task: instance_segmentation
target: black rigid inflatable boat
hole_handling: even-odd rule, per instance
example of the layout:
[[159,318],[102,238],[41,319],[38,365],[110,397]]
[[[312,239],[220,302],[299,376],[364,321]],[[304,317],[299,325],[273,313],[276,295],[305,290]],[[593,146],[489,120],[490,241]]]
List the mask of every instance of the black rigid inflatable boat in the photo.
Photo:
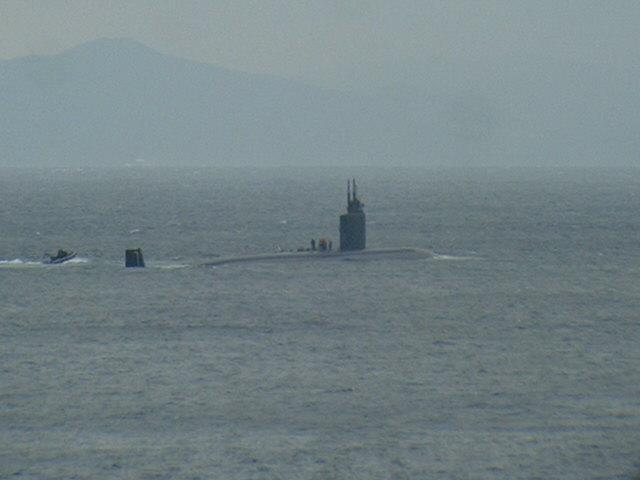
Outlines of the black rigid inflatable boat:
[[60,249],[55,256],[51,256],[49,260],[46,260],[42,263],[49,264],[58,264],[63,263],[76,257],[77,254],[74,252],[67,252],[61,249]]

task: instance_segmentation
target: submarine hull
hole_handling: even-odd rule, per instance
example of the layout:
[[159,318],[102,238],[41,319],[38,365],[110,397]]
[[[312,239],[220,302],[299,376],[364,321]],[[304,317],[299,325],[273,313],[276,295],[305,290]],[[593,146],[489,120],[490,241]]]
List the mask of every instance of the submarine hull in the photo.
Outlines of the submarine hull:
[[416,259],[433,257],[433,253],[429,250],[425,249],[406,247],[398,248],[379,248],[362,250],[334,251],[322,252],[318,251],[290,252],[256,255],[231,257],[221,258],[201,264],[201,266],[216,266],[228,264],[273,261],[294,261],[320,260],[358,258],[399,258]]

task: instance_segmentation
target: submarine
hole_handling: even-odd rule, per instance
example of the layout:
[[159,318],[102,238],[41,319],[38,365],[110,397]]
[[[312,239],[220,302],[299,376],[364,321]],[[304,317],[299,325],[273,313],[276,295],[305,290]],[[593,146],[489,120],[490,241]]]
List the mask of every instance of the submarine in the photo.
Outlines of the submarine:
[[357,186],[355,178],[347,181],[347,212],[340,215],[339,222],[340,246],[339,250],[333,250],[331,242],[323,238],[319,240],[317,249],[315,240],[311,240],[311,248],[295,251],[239,256],[222,257],[200,264],[207,267],[241,263],[273,261],[292,261],[342,259],[347,259],[356,257],[374,258],[379,257],[408,258],[413,259],[433,257],[433,251],[426,249],[411,247],[380,248],[366,249],[366,216],[364,212],[364,203],[357,197]]

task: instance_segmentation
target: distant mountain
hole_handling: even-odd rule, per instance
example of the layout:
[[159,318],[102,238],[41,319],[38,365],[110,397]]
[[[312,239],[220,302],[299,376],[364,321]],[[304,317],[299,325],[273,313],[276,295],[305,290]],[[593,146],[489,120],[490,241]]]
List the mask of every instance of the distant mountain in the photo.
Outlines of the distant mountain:
[[[598,91],[598,86],[571,89],[564,105],[557,105],[558,95],[545,96],[545,82],[509,78],[503,89],[484,81],[477,89],[439,88],[437,96],[426,83],[422,89],[392,89],[372,96],[326,89],[276,77],[238,72],[162,54],[134,41],[123,39],[100,39],[53,56],[31,56],[0,62],[0,164],[103,165],[128,163],[137,159],[166,164],[254,165],[408,164],[525,163],[580,163],[586,155],[596,153],[595,162],[602,156],[626,160],[637,158],[639,147],[633,128],[636,110],[626,105],[617,112],[629,131],[601,119],[595,123],[584,115],[600,115],[611,110],[602,97],[596,98],[598,105],[585,109],[580,106],[593,105],[594,98],[581,97]],[[630,83],[629,94],[638,96]]]
[[361,163],[395,154],[393,146],[404,143],[399,139],[407,129],[388,130],[388,112],[369,98],[315,87],[275,77],[237,72],[161,54],[131,40],[102,39],[85,44],[54,56],[30,56],[0,63],[0,163],[107,164],[125,162],[140,158],[159,163],[262,164],[339,163],[346,161]]

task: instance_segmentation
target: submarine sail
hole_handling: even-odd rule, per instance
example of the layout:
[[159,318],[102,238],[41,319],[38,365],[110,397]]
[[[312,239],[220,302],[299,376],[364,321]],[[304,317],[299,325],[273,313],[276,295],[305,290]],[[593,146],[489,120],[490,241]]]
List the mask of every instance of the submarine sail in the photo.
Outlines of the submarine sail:
[[366,218],[363,210],[364,204],[357,198],[357,186],[354,178],[348,183],[347,194],[347,213],[340,216],[340,251],[364,250],[366,246]]

